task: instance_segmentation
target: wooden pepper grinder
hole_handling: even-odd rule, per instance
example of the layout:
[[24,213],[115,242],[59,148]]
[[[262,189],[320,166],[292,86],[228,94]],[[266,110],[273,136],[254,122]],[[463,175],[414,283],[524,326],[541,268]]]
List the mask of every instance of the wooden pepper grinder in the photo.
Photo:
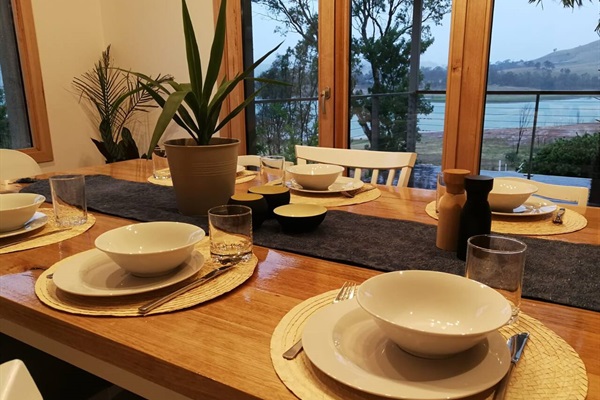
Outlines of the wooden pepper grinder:
[[456,251],[458,234],[460,222],[460,214],[466,199],[464,187],[464,180],[466,176],[470,174],[470,170],[460,169],[447,169],[443,171],[444,180],[446,184],[446,193],[441,197],[438,209],[438,219],[436,241],[436,246],[441,249],[449,251]]

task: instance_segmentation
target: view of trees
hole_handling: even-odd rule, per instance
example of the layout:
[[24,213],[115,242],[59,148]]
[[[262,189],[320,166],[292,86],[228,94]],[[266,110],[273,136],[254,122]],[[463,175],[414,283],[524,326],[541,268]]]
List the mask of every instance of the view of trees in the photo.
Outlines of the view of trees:
[[592,178],[600,178],[600,131],[593,134],[588,133],[570,138],[561,138],[539,149],[535,155],[532,162],[532,172],[538,174],[579,177]]
[[[351,63],[352,78],[350,90],[353,95],[350,106],[351,115],[357,120],[369,142],[366,148],[393,151],[404,151],[407,145],[408,81],[410,57],[412,22],[412,2],[404,0],[352,0],[352,17],[353,31],[351,45],[352,58]],[[261,76],[293,83],[291,87],[266,87],[261,94],[264,101],[257,104],[256,111],[257,153],[285,154],[288,159],[294,159],[294,145],[300,143],[313,145],[318,143],[317,115],[318,111],[317,64],[318,17],[311,0],[252,0],[266,8],[273,19],[279,23],[281,33],[292,31],[298,34],[301,38],[294,47],[279,55],[274,63]],[[424,1],[423,22],[437,24],[450,9],[450,1]],[[421,53],[434,42],[429,29],[424,23],[421,38]],[[431,113],[431,104],[420,98],[417,104],[417,112],[423,114]],[[314,99],[290,102],[273,101],[274,99]]]
[[[574,91],[600,87],[600,77],[596,74],[572,72],[569,68],[558,68],[550,61],[538,62],[521,60],[517,61],[506,60],[490,64],[488,79],[488,85],[493,86],[528,88],[538,90],[565,90]],[[432,89],[444,90],[446,86],[447,69],[439,67],[421,69],[424,76],[421,86],[428,85]]]

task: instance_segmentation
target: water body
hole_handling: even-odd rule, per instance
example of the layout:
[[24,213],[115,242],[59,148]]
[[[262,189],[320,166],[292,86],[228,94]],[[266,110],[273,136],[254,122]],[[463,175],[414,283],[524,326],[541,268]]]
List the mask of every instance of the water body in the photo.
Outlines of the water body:
[[[568,125],[583,123],[592,123],[600,120],[600,98],[588,96],[579,98],[563,99],[547,99],[541,98],[538,111],[537,126],[542,127]],[[526,127],[532,127],[534,118],[535,96],[530,95],[531,101],[515,102],[490,102],[486,103],[484,129],[518,128],[522,125]],[[426,115],[419,115],[418,127],[421,132],[442,132],[444,127],[445,102],[432,101],[433,113]],[[354,116],[351,121],[350,135],[353,140],[367,139]],[[528,118],[522,119],[521,114],[528,114]]]

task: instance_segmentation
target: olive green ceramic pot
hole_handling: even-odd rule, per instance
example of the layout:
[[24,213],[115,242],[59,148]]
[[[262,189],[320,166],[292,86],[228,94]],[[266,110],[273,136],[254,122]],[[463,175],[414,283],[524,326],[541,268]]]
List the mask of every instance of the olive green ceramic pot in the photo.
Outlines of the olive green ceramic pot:
[[164,144],[166,151],[178,208],[183,215],[207,215],[208,210],[215,206],[227,204],[230,197],[234,194],[239,140],[227,138],[212,138],[208,145],[197,145],[193,139],[177,139],[167,140]]

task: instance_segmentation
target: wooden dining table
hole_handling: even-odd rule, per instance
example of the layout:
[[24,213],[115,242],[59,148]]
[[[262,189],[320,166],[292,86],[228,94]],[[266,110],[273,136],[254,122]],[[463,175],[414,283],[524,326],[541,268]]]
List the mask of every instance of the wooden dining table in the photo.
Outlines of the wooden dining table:
[[[278,250],[257,246],[253,250],[258,259],[258,265],[252,277],[236,289],[213,300],[185,310],[143,317],[93,317],[62,312],[45,305],[35,295],[34,284],[42,270],[65,258],[94,247],[94,240],[102,233],[133,221],[92,211],[97,221],[87,232],[67,240],[37,248],[0,255],[0,331],[5,334],[146,398],[167,399],[187,398],[198,399],[291,399],[296,398],[281,381],[273,367],[270,354],[271,335],[280,321],[294,306],[309,298],[340,287],[346,281],[362,282],[381,272]],[[546,302],[523,299],[522,311],[541,322],[567,342],[578,353],[586,368],[588,380],[588,400],[600,399],[600,313]],[[375,201],[338,208],[346,212],[414,221],[433,225],[437,222],[425,212],[426,205],[436,198],[432,190],[379,186],[382,195]],[[62,172],[109,175],[118,179],[145,182],[153,170],[146,160],[132,160]],[[543,239],[600,245],[600,208],[588,207],[584,212],[588,223],[584,229],[567,234],[542,236]],[[258,179],[236,186],[236,190],[243,191],[260,183]]]

